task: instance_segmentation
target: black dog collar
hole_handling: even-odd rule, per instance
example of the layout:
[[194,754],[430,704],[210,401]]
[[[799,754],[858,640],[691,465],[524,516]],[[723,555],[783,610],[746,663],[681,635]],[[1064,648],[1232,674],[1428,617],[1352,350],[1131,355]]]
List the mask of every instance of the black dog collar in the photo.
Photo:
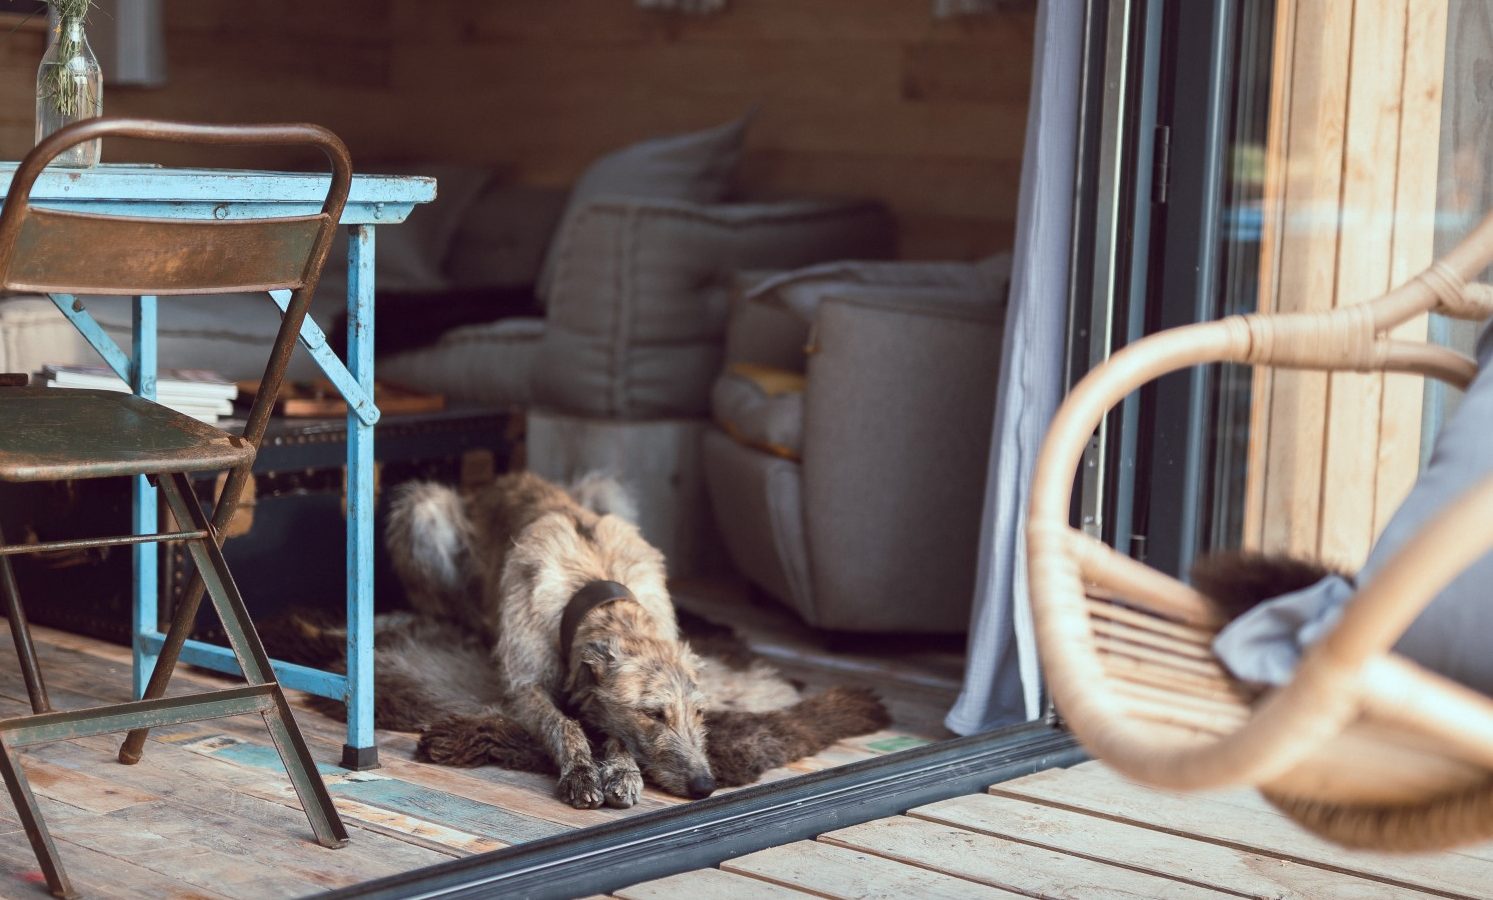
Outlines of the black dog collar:
[[562,616],[560,632],[561,656],[568,668],[570,654],[580,623],[589,612],[615,601],[636,599],[633,594],[625,585],[611,581],[592,581],[578,590],[567,603]]

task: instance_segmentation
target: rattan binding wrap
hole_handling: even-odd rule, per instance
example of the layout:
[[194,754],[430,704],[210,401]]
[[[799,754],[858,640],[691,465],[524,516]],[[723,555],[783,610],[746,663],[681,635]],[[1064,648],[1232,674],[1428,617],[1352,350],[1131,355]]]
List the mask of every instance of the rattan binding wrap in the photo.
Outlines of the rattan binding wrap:
[[1234,681],[1212,656],[1209,646],[1223,619],[1206,596],[1121,554],[1069,526],[1069,502],[1083,450],[1104,416],[1131,392],[1164,374],[1216,362],[1318,370],[1408,372],[1466,387],[1477,371],[1473,360],[1443,347],[1391,339],[1393,328],[1430,310],[1469,320],[1493,316],[1493,287],[1467,282],[1493,259],[1493,216],[1455,250],[1398,289],[1369,302],[1322,313],[1239,316],[1160,332],[1118,351],[1075,386],[1054,419],[1035,470],[1027,539],[1033,614],[1047,682],[1062,716],[1090,752],[1127,776],[1154,786],[1186,790],[1252,784],[1306,828],[1351,847],[1406,851],[1441,849],[1493,837],[1493,700],[1394,656],[1389,650],[1414,617],[1455,576],[1493,547],[1493,480],[1484,483],[1441,514],[1351,600],[1335,630],[1308,651],[1292,682],[1261,697]]

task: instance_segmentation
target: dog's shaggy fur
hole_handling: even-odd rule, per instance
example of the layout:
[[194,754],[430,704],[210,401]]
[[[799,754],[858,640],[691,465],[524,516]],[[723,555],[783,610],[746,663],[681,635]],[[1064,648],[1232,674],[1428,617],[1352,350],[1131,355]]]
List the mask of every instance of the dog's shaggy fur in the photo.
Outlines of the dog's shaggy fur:
[[[624,505],[621,490],[595,478],[575,488],[593,507],[582,505],[577,495],[528,472],[503,476],[478,493],[463,499],[447,486],[431,483],[406,484],[392,502],[387,543],[395,566],[418,612],[455,623],[491,648],[490,661],[505,712],[539,740],[559,771],[559,795],[578,808],[634,805],[642,791],[643,773],[668,792],[694,797],[708,796],[716,788],[705,751],[704,698],[697,685],[698,658],[681,642],[666,585],[664,559],[631,522],[607,511]],[[594,608],[580,619],[570,646],[561,646],[561,620],[568,602],[579,589],[596,580],[625,584],[633,596]],[[594,758],[585,728],[601,735],[602,754]]]
[[1191,568],[1192,585],[1213,601],[1229,620],[1237,618],[1262,602],[1308,587],[1330,574],[1339,574],[1351,581],[1352,577],[1331,566],[1278,554],[1268,554],[1245,551],[1233,551],[1214,554],[1202,558]]
[[[464,767],[488,765],[552,775],[559,771],[532,734],[505,713],[496,679],[471,677],[491,670],[486,648],[455,624],[421,615],[398,613],[376,616],[375,717],[379,728],[422,732],[416,758],[440,764]],[[701,659],[700,688],[706,699],[707,752],[712,773],[719,786],[731,787],[754,783],[764,772],[818,752],[841,739],[874,732],[891,724],[885,707],[868,689],[834,687],[808,697],[758,658],[728,629],[687,613],[679,613],[680,628]],[[261,625],[260,632],[278,658],[316,665],[339,666],[346,639],[345,629],[329,617],[301,612]],[[311,698],[328,715],[346,715],[341,703]]]
[[[558,794],[575,807],[632,806],[640,796],[644,776],[667,792],[696,798],[709,795],[724,777],[731,784],[754,780],[763,770],[816,751],[841,738],[885,727],[886,710],[868,693],[836,690],[802,702],[797,690],[726,639],[724,655],[705,661],[681,641],[676,614],[666,589],[664,558],[625,517],[636,516],[629,497],[612,479],[589,477],[565,489],[527,473],[506,475],[467,498],[440,484],[403,485],[392,499],[386,542],[415,612],[380,617],[376,625],[376,720],[381,727],[425,731],[419,750],[424,758],[460,766],[486,762],[559,774]],[[293,658],[339,656],[340,630],[299,618],[270,634],[279,652]],[[561,621],[572,595],[596,580],[621,583],[632,595],[592,608],[580,617],[568,646],[562,646]],[[712,729],[725,738],[714,744],[706,739]]]

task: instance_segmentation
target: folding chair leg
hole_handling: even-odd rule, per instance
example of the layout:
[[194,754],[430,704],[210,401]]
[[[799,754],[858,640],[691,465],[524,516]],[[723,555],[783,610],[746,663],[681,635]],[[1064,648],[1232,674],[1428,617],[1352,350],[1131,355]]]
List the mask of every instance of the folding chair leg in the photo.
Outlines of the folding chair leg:
[[[9,556],[0,556],[0,592],[3,596],[7,616],[22,674],[33,711],[38,713],[50,711],[51,707],[34,649],[28,624],[15,579]],[[0,545],[5,545],[4,535],[0,532]]]
[[23,771],[11,750],[0,740],[0,773],[46,879],[49,890],[55,897],[68,898],[76,896],[62,866],[56,849]]
[[[275,710],[264,714],[266,724],[319,843],[330,848],[347,844],[348,836],[275,676],[270,662],[216,540],[210,537],[189,542],[189,549],[247,681],[252,685],[275,684]],[[194,530],[211,531],[190,490],[190,486],[184,474],[161,479],[161,488],[178,522],[190,522]]]
[[[178,660],[180,652],[194,625],[204,590],[203,582],[200,573],[195,575],[186,592],[178,603],[146,688],[141,699],[157,699],[164,696]],[[148,729],[135,729],[128,733],[118,753],[118,759],[122,764],[133,765],[140,760],[148,733]]]

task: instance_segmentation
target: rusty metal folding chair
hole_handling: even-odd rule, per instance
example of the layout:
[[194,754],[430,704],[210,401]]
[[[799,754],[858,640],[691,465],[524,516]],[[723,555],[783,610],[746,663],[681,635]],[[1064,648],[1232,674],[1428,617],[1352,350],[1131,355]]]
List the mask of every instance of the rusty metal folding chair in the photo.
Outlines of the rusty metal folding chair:
[[[219,530],[231,521],[342,213],[351,180],[350,157],[338,137],[313,125],[210,126],[123,119],[94,119],[60,131],[37,146],[18,166],[0,215],[0,288],[57,294],[172,295],[284,290],[293,291],[243,434],[230,434],[133,395],[102,391],[0,386],[0,480],[29,481],[144,475],[158,483],[180,531],[11,546],[0,540],[0,586],[34,714],[0,721],[0,771],[53,894],[70,897],[71,888],[15,753],[16,747],[132,729],[119,757],[124,764],[139,760],[147,728],[253,712],[262,714],[319,843],[330,848],[345,845],[347,837],[220,551]],[[61,713],[51,711],[9,562],[9,555],[68,547],[112,546],[167,540],[187,542],[199,579],[175,611],[164,647],[143,700]],[[161,141],[225,145],[298,145],[319,148],[332,164],[330,188],[320,214],[278,219],[203,221],[101,216],[31,207],[28,200],[33,183],[51,159],[76,144],[104,136],[124,136]],[[248,686],[180,697],[163,698],[182,643],[192,626],[204,587],[221,619]],[[186,473],[227,470],[229,475],[210,521],[194,496]]]

